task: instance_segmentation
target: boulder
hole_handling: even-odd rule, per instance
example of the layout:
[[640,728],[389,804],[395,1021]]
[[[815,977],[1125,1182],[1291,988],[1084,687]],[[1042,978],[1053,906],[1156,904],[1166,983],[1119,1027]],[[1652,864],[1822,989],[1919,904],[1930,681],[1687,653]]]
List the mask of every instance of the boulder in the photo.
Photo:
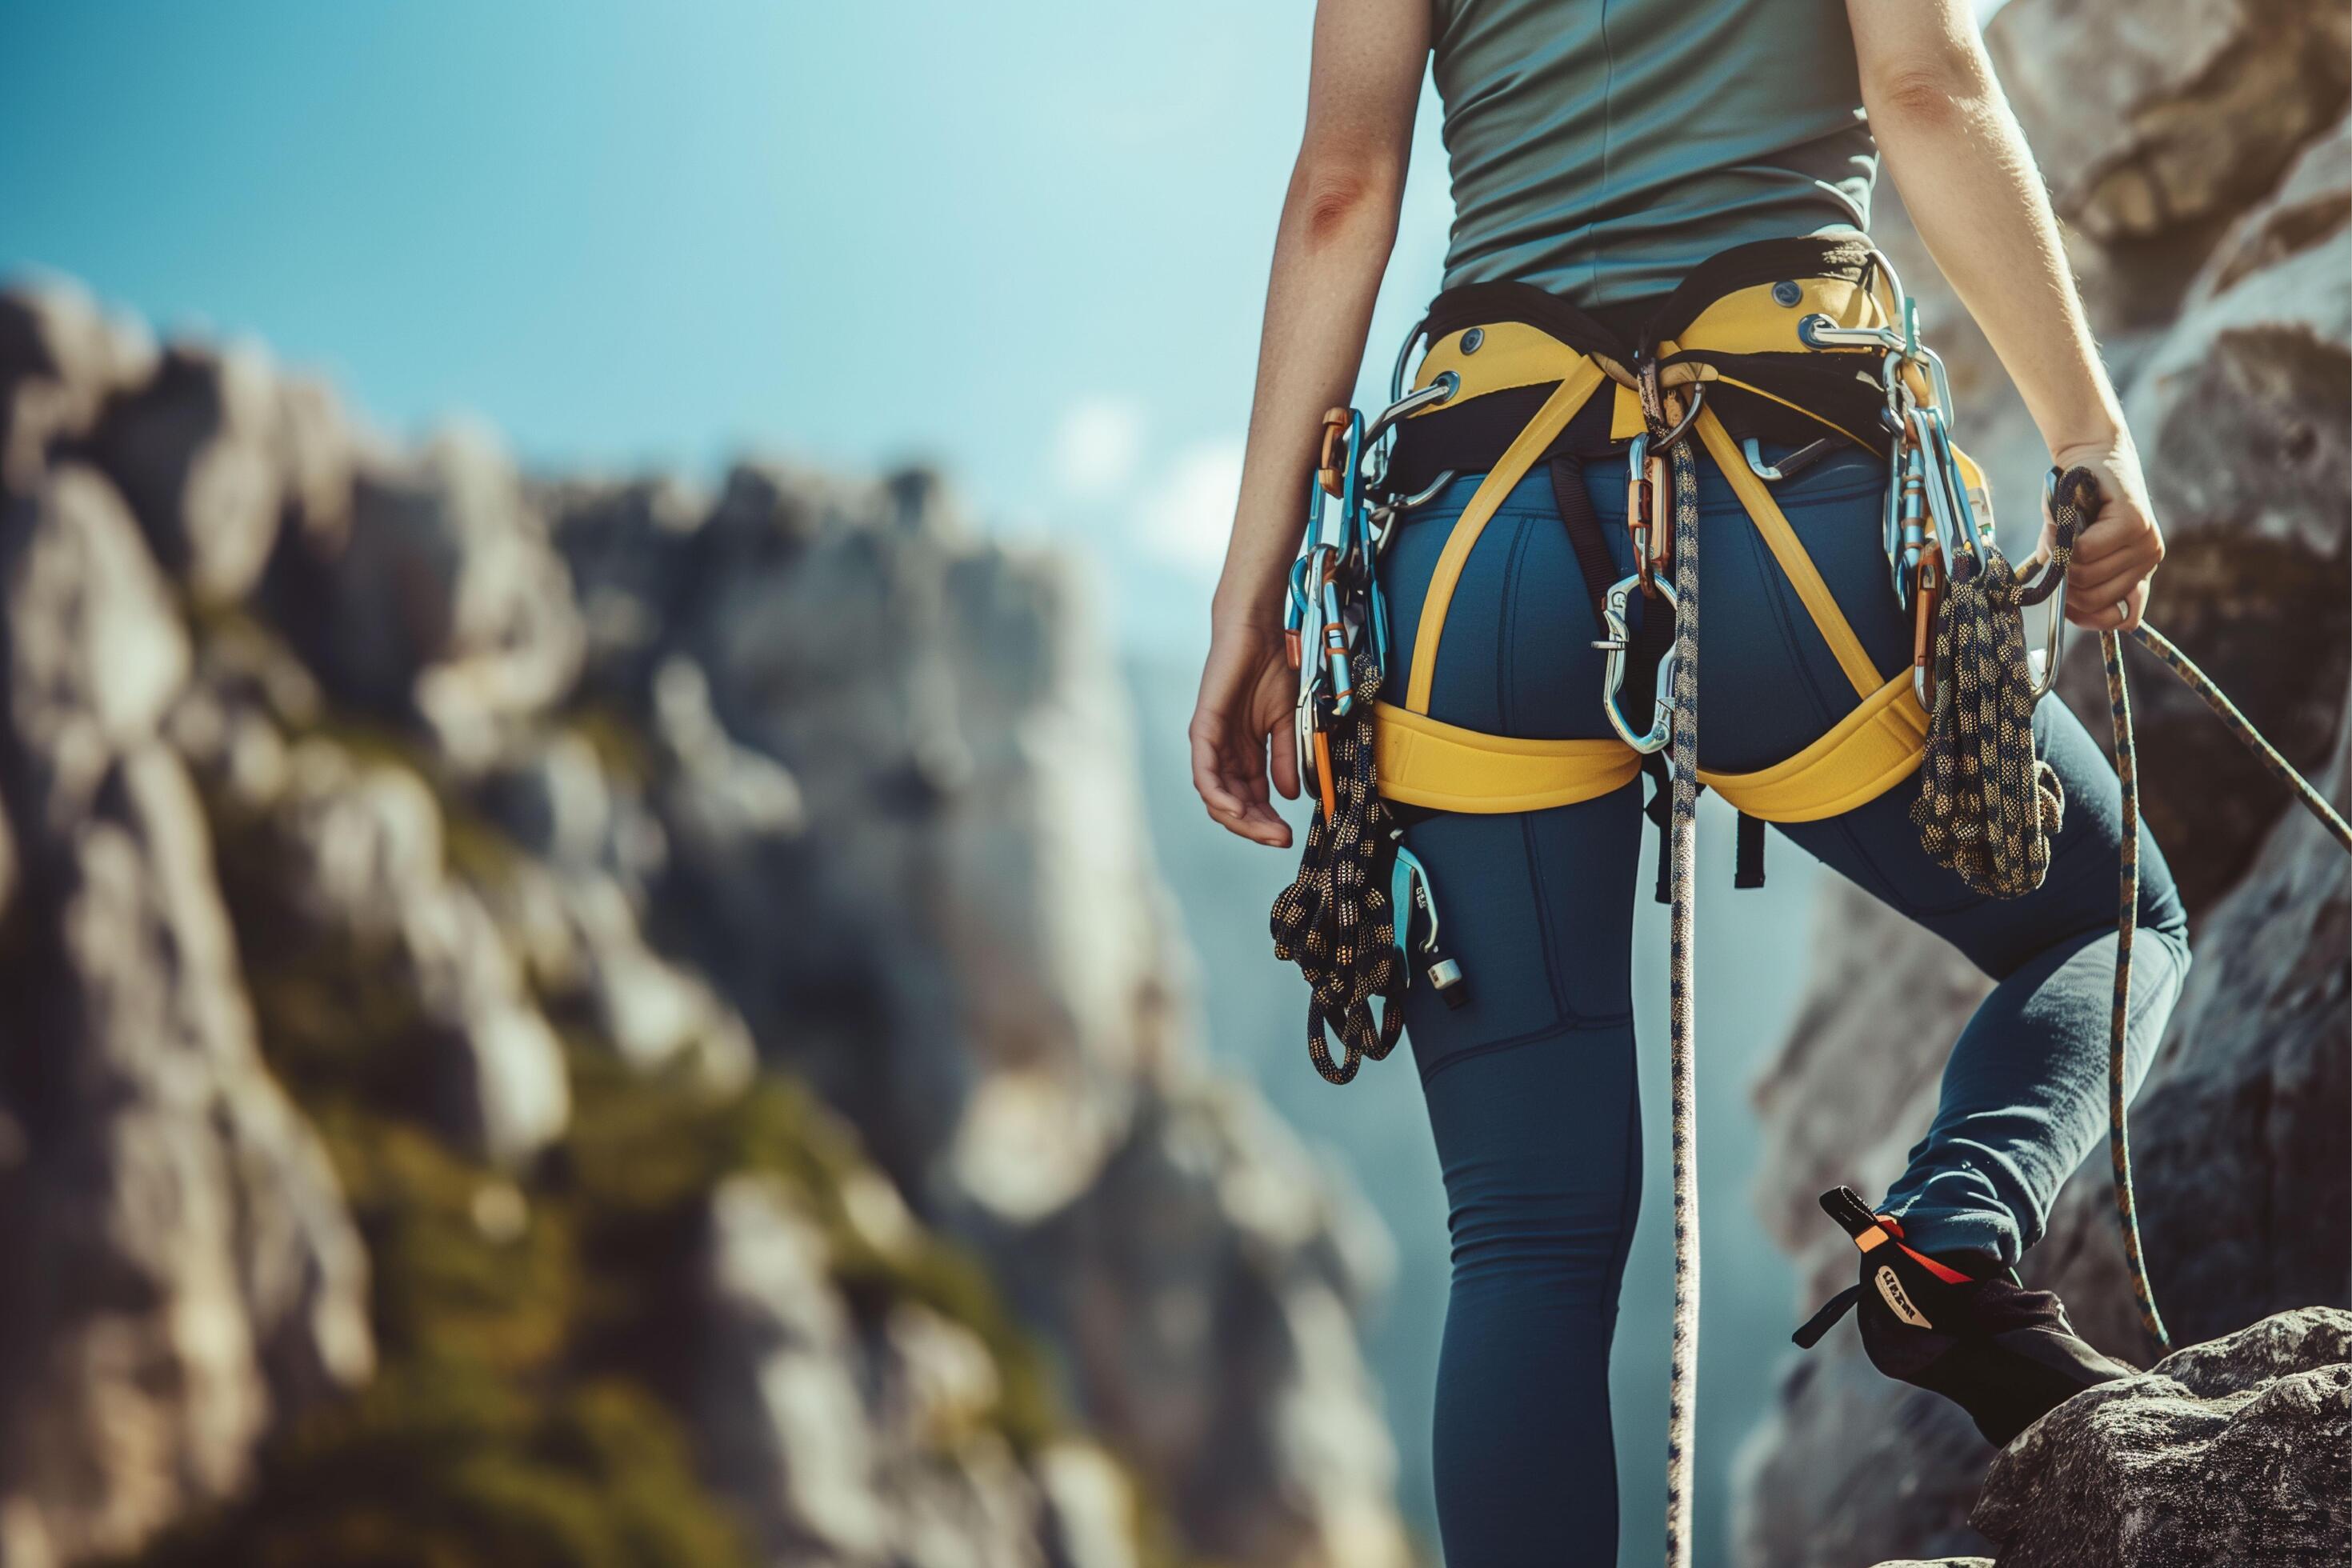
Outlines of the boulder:
[[570,1112],[568,1078],[559,1041],[530,994],[519,959],[478,889],[450,873],[443,810],[424,781],[405,765],[360,760],[331,742],[313,737],[292,749],[283,797],[256,831],[265,842],[266,868],[250,892],[269,905],[274,950],[256,955],[265,963],[301,964],[310,953],[330,953],[378,973],[400,1003],[399,1019],[376,1025],[367,1049],[407,1053],[416,1102],[460,1148],[493,1162],[513,1165],[538,1152],[562,1131]]
[[258,582],[277,537],[285,501],[280,458],[282,397],[274,369],[257,345],[221,349],[174,343],[164,354],[153,377],[109,403],[91,444],[92,455],[131,502],[158,561],[203,605],[237,603]]
[[[825,1233],[775,1182],[747,1176],[730,1179],[711,1198],[700,1283],[705,1322],[696,1340],[693,1411],[713,1481],[747,1520],[759,1561],[800,1568],[1045,1568],[1045,1520],[1068,1517],[1062,1538],[1092,1556],[1063,1555],[1070,1568],[1116,1568],[1118,1548],[1090,1544],[1082,1489],[1104,1479],[1084,1470],[1090,1449],[1070,1444],[1056,1461],[1065,1504],[1047,1502],[989,1419],[1001,1392],[992,1354],[972,1331],[920,1306],[901,1302],[873,1322],[860,1321],[834,1283]],[[1132,1527],[1118,1531],[1131,1552]]]
[[80,286],[61,279],[16,283],[0,291],[0,483],[20,489],[34,489],[55,450],[65,450],[87,438],[110,397],[142,384],[154,371],[157,350],[142,326],[110,318]]
[[[2352,424],[2352,205],[2340,100],[2277,156],[2284,176],[2231,191],[2169,255],[2114,244],[2090,280],[2114,312],[2118,292],[2178,301],[2173,319],[2136,331],[2121,359],[2125,395],[2170,549],[2150,614],[2340,805],[2352,784],[2346,692],[2352,658],[2352,459],[2344,431]],[[2338,850],[2168,671],[2135,652],[2129,658],[2146,815],[2190,902],[2197,961],[2131,1120],[2141,1223],[2158,1300],[2177,1341],[2208,1340],[2296,1307],[2344,1304],[2352,1260],[2352,1188],[2340,1152],[2352,1082],[2347,870]],[[1791,1321],[1850,1279],[1852,1254],[1810,1205],[1831,1178],[1883,1185],[1931,1112],[1933,1075],[1984,984],[1928,937],[1864,915],[1861,895],[1833,889],[1800,1020],[1757,1086],[1771,1180],[1758,1206],[1806,1280]],[[1990,1452],[1950,1406],[1878,1376],[1843,1331],[1790,1365],[1775,1410],[1747,1441],[1738,1479],[1741,1562],[1810,1566],[1985,1548],[1986,1513],[1971,1510]],[[2149,1358],[2123,1266],[2104,1148],[2069,1182],[2023,1271],[2029,1282],[2059,1289],[2085,1336],[2137,1365]],[[2015,49],[2034,16],[2053,23],[2053,59],[2078,47],[2064,28],[2157,33],[2165,8],[2059,7],[2013,0],[1994,30]],[[2076,636],[2059,689],[2102,736],[2109,721],[2095,640]],[[2121,133],[2113,119],[2053,101],[2085,138]],[[2310,27],[2336,27],[2333,5],[2299,8]],[[2082,67],[2094,105],[2119,84]],[[2219,1544],[2209,1553],[2144,1561],[2236,1561]]]
[[2352,1532],[2352,1311],[2311,1308],[2272,1316],[2221,1339],[2179,1351],[2142,1375],[2089,1390],[2051,1412],[1994,1460],[1974,1518],[1977,1527],[1996,1542],[1999,1568],[2137,1568],[2150,1564],[2231,1563],[2238,1568],[2280,1568],[2337,1560]]
[[569,692],[581,666],[585,637],[566,572],[510,461],[487,434],[460,428],[444,433],[415,458],[375,457],[359,465],[347,533],[338,547],[331,531],[307,535],[284,563],[275,605],[300,652],[336,698],[396,719],[422,719],[451,763],[470,771],[494,761],[516,723],[542,712]]

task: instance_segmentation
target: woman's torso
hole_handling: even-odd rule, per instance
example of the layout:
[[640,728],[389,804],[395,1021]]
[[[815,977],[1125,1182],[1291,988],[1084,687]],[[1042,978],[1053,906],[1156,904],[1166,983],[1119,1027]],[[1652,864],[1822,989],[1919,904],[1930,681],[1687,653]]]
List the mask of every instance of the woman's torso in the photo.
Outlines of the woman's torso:
[[1865,226],[1877,156],[1861,102],[1853,44],[1842,0],[1432,0],[1435,80],[1443,99],[1455,213],[1444,283],[1527,281],[1598,310],[1664,294],[1705,258],[1744,241]]

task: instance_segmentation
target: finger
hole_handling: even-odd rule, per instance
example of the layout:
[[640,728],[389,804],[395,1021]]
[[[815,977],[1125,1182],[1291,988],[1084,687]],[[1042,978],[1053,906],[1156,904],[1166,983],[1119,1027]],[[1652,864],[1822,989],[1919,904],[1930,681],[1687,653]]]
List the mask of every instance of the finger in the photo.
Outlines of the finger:
[[1196,732],[1192,738],[1192,773],[1195,789],[1212,816],[1229,824],[1239,821],[1251,805],[1244,791],[1236,789],[1228,773],[1219,746],[1211,735]]
[[2148,584],[2144,580],[2123,595],[2108,599],[2085,599],[2078,605],[2070,595],[2066,617],[2070,623],[2083,629],[2101,632],[2127,629],[2140,623],[2147,596]]
[[1241,802],[1236,809],[1229,809],[1213,802],[1204,794],[1203,799],[1212,819],[1235,835],[1272,847],[1286,847],[1291,840],[1288,825],[1267,805],[1254,801]]
[[2070,571],[2067,580],[2069,600],[2078,599],[2089,606],[2109,604],[2128,595],[2135,586],[2147,580],[2154,569],[2154,562],[2143,561],[2115,566],[2105,566],[2078,574]]
[[1257,767],[1238,773],[1231,769],[1212,735],[1196,732],[1192,738],[1193,783],[1210,817],[1237,836],[1279,848],[1290,844],[1289,827],[1262,797],[1263,773]]
[[2120,509],[2109,509],[2081,531],[2076,540],[2074,560],[2086,563],[2100,562],[2111,556],[2137,550],[2155,552],[2156,530],[2139,513]]
[[1283,729],[1277,728],[1269,734],[1272,781],[1275,788],[1286,799],[1297,799],[1301,787],[1296,745]]

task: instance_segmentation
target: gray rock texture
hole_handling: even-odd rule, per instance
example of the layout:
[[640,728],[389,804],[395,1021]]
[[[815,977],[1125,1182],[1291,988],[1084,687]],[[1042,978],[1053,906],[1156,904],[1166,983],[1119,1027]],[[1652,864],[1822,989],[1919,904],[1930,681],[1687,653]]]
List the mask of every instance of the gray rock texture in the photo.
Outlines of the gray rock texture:
[[1996,1542],[1999,1568],[2184,1568],[2210,1563],[2314,1563],[2341,1560],[2352,1528],[2352,1311],[2308,1308],[2268,1318],[2233,1333],[2174,1353],[2143,1375],[2088,1391],[2032,1426],[1994,1461],[1972,1521]]
[[2000,77],[2028,132],[2063,216],[2097,241],[2147,239],[2227,217],[2242,209],[2249,194],[2269,188],[2302,147],[2339,116],[2347,99],[2352,11],[2342,0],[2144,0],[2135,5],[2078,0],[2011,0],[1987,34]]
[[5,584],[5,721],[0,721],[0,790],[15,840],[16,886],[0,943],[0,1239],[11,1264],[0,1284],[0,1560],[31,1568],[130,1549],[163,1523],[246,1482],[256,1447],[275,1421],[367,1377],[373,1361],[365,1256],[322,1151],[261,1062],[200,804],[185,766],[157,729],[191,668],[189,642],[126,506],[95,470],[68,464],[0,501],[0,584]]
[[[717,1539],[691,1512],[732,1510],[747,1561],[858,1568],[1113,1568],[1207,1558],[1245,1568],[1400,1568],[1414,1559],[1391,1499],[1395,1463],[1357,1341],[1391,1265],[1379,1222],[1258,1100],[1213,1072],[1194,1037],[1182,954],[1147,844],[1119,680],[1069,562],[978,538],[928,475],[868,482],[745,462],[711,495],[669,480],[529,479],[479,430],[395,448],[256,348],[152,342],[65,284],[0,293],[0,562],[7,592],[0,756],[0,979],[26,1002],[0,1030],[0,1240],[25,1266],[0,1274],[0,1563],[41,1568],[133,1550],[163,1531],[289,1562],[280,1500],[337,1486],[330,1400],[398,1426],[457,1353],[474,1386],[556,1399],[572,1373],[532,1349],[583,1322],[588,1363],[625,1337],[598,1314],[653,1312],[629,1376],[679,1435],[679,1542]],[[632,1145],[633,1117],[699,1129],[683,1147]],[[632,1497],[668,1471],[637,1454]]]

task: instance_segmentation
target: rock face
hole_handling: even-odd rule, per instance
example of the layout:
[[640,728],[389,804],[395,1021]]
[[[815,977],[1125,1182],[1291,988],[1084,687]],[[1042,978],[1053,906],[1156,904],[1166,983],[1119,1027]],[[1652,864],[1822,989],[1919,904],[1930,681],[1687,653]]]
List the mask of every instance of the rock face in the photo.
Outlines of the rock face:
[[2137,5],[2063,0],[2013,0],[1988,32],[2001,79],[2026,125],[2063,217],[2097,241],[2145,239],[2241,212],[2251,194],[2268,188],[2296,153],[2340,115],[2347,99],[2352,11],[2342,0],[2158,0]]
[[0,1293],[0,1558],[28,1568],[129,1549],[184,1510],[247,1481],[256,1444],[288,1411],[366,1378],[373,1360],[365,1256],[322,1150],[263,1065],[213,866],[205,817],[185,766],[156,731],[191,668],[187,637],[126,506],[96,471],[68,463],[0,504],[0,580],[5,583],[5,719],[0,725],[0,797],[12,830],[15,889],[0,935],[0,989],[11,999],[0,1047],[0,1244],[13,1262]]
[[2338,1557],[2352,1531],[2352,1311],[2308,1309],[2276,1316],[2165,1358],[2146,1374],[2092,1390],[2039,1422],[1994,1461],[1972,1522],[1996,1542],[2000,1568],[2119,1568],[2143,1564],[2320,1563]]
[[[2352,795],[2352,724],[2347,724],[2352,589],[2352,148],[2344,120],[2339,4],[2133,6],[2011,1],[1992,25],[1996,58],[2083,246],[2088,299],[2104,325],[2169,543],[2152,616],[2341,807]],[[2352,875],[2330,841],[2158,665],[2130,658],[2145,809],[2191,905],[2196,965],[2132,1118],[2141,1224],[2158,1299],[2183,1358],[2273,1314],[2346,1303],[2352,1254],[2352,1180],[2340,1153],[2352,1089]],[[2043,1485],[2045,1422],[1998,1461],[1953,1406],[1879,1376],[1844,1332],[1790,1364],[1778,1408],[1742,1452],[1739,1560],[1777,1568],[1985,1552],[1987,1533],[2003,1542],[1999,1562],[2299,1562],[2285,1534],[2137,1557],[2115,1555],[2129,1526],[2035,1490],[2032,1508],[2082,1522],[2086,1532],[2048,1555],[1996,1500]],[[1850,1279],[1850,1255],[1812,1209],[1811,1195],[1836,1180],[1882,1187],[1926,1123],[1945,1050],[1986,984],[1938,944],[1841,889],[1826,900],[1808,1001],[1786,1046],[1757,1084],[1770,1180],[1758,1208],[1808,1280],[1791,1319]],[[2071,1181],[2022,1272],[2062,1293],[2086,1337],[2137,1365],[2148,1358],[2123,1268],[2103,1151]],[[1984,397],[1998,463],[2041,462],[1979,340],[1947,337],[1967,415]],[[2076,637],[2059,689],[2100,735],[2108,722],[2095,647]],[[2319,1424],[2279,1487],[2322,1486],[2342,1447]],[[1930,297],[1941,281],[1906,255],[1906,281]]]
[[0,1048],[0,1563],[38,1568],[142,1549],[152,1563],[344,1560],[355,1514],[406,1498],[375,1560],[602,1562],[786,1563],[846,1568],[1106,1568],[1202,1558],[1266,1568],[1400,1568],[1412,1558],[1391,1499],[1395,1462],[1358,1352],[1357,1326],[1389,1268],[1378,1223],[1260,1102],[1206,1066],[1142,824],[1118,685],[1068,563],[975,539],[928,476],[869,484],[747,463],[710,496],[677,482],[529,479],[478,430],[395,450],[255,348],[152,342],[62,284],[0,294],[0,980],[13,1001]]

